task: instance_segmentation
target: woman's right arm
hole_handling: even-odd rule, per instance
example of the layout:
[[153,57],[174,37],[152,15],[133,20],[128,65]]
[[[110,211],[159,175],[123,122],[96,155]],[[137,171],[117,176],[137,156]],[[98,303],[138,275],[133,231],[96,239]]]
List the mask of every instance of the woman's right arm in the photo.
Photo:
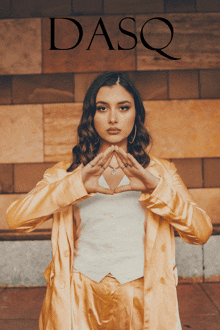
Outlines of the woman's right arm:
[[[77,168],[74,172],[66,174],[64,169],[59,167],[59,163],[45,172],[43,180],[38,183],[35,188],[28,193],[25,197],[12,203],[8,209],[6,214],[7,216],[7,222],[10,229],[24,232],[28,232],[33,230],[39,226],[45,221],[51,218],[53,214],[59,211],[69,205],[77,203],[80,201],[89,197],[82,181],[81,170]],[[58,179],[57,173],[61,170],[65,173],[61,179]]]

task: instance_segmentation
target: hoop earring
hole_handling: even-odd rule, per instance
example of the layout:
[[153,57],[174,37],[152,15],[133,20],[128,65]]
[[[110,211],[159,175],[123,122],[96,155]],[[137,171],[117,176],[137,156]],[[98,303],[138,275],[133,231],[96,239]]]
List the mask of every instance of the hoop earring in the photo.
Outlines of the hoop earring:
[[136,137],[137,128],[135,123],[135,130],[134,135],[131,141],[129,141],[130,144],[134,144],[133,143]]

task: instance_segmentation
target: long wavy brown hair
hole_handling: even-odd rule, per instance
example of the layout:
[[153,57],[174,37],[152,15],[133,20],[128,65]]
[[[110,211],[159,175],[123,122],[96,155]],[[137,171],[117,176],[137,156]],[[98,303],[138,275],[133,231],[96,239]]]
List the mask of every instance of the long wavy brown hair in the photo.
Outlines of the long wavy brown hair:
[[[111,86],[119,84],[127,90],[132,96],[134,100],[136,113],[134,125],[133,129],[128,138],[127,150],[144,168],[150,163],[150,158],[146,150],[152,140],[147,130],[144,125],[145,119],[145,110],[139,93],[131,80],[125,73],[119,72],[107,72],[97,77],[90,86],[85,96],[83,104],[83,112],[80,123],[77,130],[78,134],[78,142],[72,150],[73,158],[73,162],[67,170],[67,172],[72,171],[81,164],[85,165],[97,156],[100,145],[100,138],[94,127],[94,118],[96,110],[96,97],[100,88],[104,86]],[[135,124],[136,126],[136,137],[135,134]]]

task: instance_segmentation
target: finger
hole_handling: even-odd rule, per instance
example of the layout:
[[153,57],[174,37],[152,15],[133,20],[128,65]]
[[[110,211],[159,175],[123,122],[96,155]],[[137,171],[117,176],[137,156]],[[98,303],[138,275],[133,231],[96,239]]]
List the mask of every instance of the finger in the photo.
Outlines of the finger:
[[114,193],[114,191],[112,189],[106,188],[99,186],[98,185],[97,192],[100,193],[113,195]]
[[128,154],[128,157],[129,165],[135,166],[137,169],[141,169],[142,167],[138,161],[130,154]]
[[132,189],[130,184],[126,185],[118,186],[114,191],[114,193],[119,193],[127,191],[131,191]]
[[110,158],[110,161],[113,155],[114,147],[112,147],[114,146],[110,147],[103,153],[101,159],[100,157],[96,165],[103,167],[105,164]]
[[97,166],[97,164],[103,156],[103,153],[100,153],[100,154],[96,156],[93,160],[88,163],[87,165],[91,165],[89,166],[94,167],[96,164]]

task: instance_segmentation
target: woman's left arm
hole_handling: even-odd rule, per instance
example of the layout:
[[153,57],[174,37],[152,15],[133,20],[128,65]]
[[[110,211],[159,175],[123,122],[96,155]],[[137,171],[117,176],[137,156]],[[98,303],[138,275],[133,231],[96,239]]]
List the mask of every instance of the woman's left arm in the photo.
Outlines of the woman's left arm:
[[185,242],[192,244],[203,244],[207,242],[212,232],[212,224],[210,219],[206,212],[197,205],[188,191],[179,175],[178,175],[174,164],[167,161],[162,162],[166,175],[160,177],[160,181],[155,189],[152,193],[142,193],[139,200],[142,204],[153,212],[159,215],[174,227]]
[[[128,185],[117,187],[115,193],[130,190],[136,190],[143,191],[139,199],[142,205],[156,214],[161,216],[164,220],[169,222],[174,227],[185,242],[193,244],[204,244],[209,238],[212,232],[212,224],[210,219],[204,210],[201,209],[194,201],[177,172],[174,164],[167,161],[159,161],[158,165],[160,170],[157,172],[144,169],[131,155],[126,153],[118,148],[116,148],[116,154],[118,162],[120,166],[128,177],[130,181]],[[160,173],[162,174],[158,178],[156,173]]]

